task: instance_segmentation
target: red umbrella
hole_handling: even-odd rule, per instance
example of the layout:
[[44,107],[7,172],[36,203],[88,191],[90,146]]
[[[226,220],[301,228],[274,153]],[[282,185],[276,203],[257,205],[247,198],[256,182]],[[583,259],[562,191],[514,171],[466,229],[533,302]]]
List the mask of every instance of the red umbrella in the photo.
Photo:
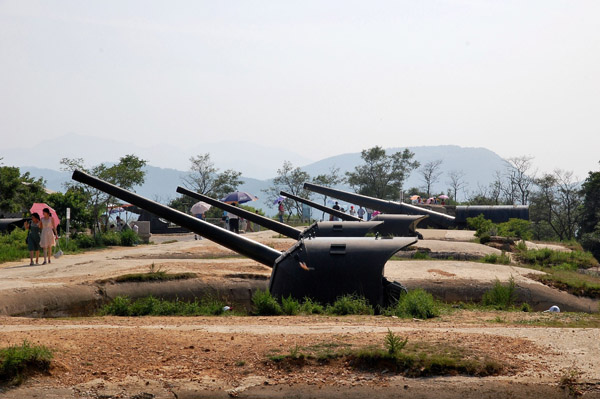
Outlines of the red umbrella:
[[58,227],[60,223],[60,220],[57,215],[54,209],[49,206],[45,203],[34,203],[30,209],[30,214],[37,213],[42,219],[43,215],[43,209],[47,207],[50,211],[51,217],[54,221],[56,227]]

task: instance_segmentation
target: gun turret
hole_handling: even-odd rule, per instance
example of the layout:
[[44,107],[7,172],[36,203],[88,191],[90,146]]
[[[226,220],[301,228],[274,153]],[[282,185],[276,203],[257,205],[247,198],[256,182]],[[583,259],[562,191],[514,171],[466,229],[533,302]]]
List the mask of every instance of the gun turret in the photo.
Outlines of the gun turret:
[[398,296],[401,285],[387,281],[383,276],[383,271],[386,261],[397,251],[416,242],[415,238],[393,238],[387,239],[346,237],[301,239],[285,252],[281,253],[269,247],[148,199],[79,171],[74,171],[72,178],[77,181],[89,185],[191,230],[208,239],[273,268],[269,285],[270,292],[277,298],[290,296],[299,300],[309,297],[322,303],[330,303],[340,296],[350,294],[362,295],[373,305],[387,306],[394,303]]
[[[401,237],[414,236],[419,236],[416,227],[418,223],[428,217],[428,215],[406,215],[380,214],[370,220],[370,222],[384,222],[373,229],[382,236],[397,236]],[[281,191],[280,194],[286,196],[291,199],[304,203],[315,208],[339,217],[345,220],[355,220],[364,223],[370,223],[365,222],[361,219],[327,207],[306,199]]]
[[359,225],[351,222],[318,222],[314,223],[306,229],[302,231],[282,223],[235,206],[230,205],[205,195],[191,191],[178,185],[177,192],[205,202],[258,224],[286,236],[297,240],[304,237],[363,237],[369,233],[374,232],[383,222],[375,222],[364,223]]
[[428,221],[440,227],[449,227],[454,225],[455,218],[446,214],[419,207],[413,205],[383,200],[363,195],[326,187],[310,183],[305,183],[303,188],[323,194],[372,209],[387,213],[395,214],[418,215],[426,215],[430,217]]

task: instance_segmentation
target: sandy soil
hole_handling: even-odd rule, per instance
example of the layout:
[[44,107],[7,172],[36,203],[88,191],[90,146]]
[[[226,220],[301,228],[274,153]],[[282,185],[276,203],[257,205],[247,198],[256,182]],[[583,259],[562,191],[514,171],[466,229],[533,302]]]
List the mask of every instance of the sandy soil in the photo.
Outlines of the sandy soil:
[[[131,318],[101,317],[74,319],[35,319],[0,317],[0,346],[28,341],[49,346],[56,353],[51,375],[36,375],[19,388],[0,390],[2,397],[184,398],[209,397],[337,397],[391,397],[403,393],[410,397],[470,398],[502,392],[513,397],[529,397],[537,391],[548,397],[565,397],[569,392],[558,387],[560,381],[571,372],[576,373],[578,382],[572,390],[588,397],[600,397],[600,367],[596,364],[600,354],[600,328],[566,327],[585,319],[598,326],[598,317],[573,314],[522,313],[458,311],[430,321],[406,320],[377,316],[325,317],[249,317]],[[269,268],[241,257],[207,240],[196,241],[189,235],[160,239],[175,242],[130,248],[109,249],[62,257],[49,265],[30,267],[18,262],[0,265],[0,291],[35,286],[72,284],[112,277],[126,272],[145,271],[152,265],[175,271],[192,271],[208,276],[245,272],[269,275]],[[327,364],[308,364],[302,367],[282,367],[268,360],[273,353],[285,354],[297,346],[301,348],[322,344],[356,347],[381,344],[388,329],[408,338],[410,342],[449,343],[482,356],[493,358],[505,366],[503,375],[481,378],[450,376],[422,379],[406,378],[387,371],[357,370],[337,360]],[[473,261],[393,261],[386,264],[386,276],[419,279],[507,279],[511,276],[526,282],[528,270],[512,266],[484,265]],[[294,241],[278,238],[272,231],[248,235],[278,249],[287,249]],[[431,232],[435,237],[420,243],[446,251],[448,242],[440,241],[441,232]],[[451,249],[468,251],[474,244],[452,240]],[[565,327],[540,327],[541,322],[555,322]],[[488,251],[480,246],[475,251]]]

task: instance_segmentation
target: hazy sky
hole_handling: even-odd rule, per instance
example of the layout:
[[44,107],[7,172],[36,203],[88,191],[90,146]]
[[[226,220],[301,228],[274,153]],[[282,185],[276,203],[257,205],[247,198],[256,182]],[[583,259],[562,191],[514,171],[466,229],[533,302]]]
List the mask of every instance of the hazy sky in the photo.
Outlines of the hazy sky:
[[156,144],[170,140],[181,144],[243,139],[270,145],[289,146],[312,159],[378,146],[391,147],[445,144],[489,148],[504,157],[531,155],[539,169],[549,171],[556,167],[574,171],[580,177],[600,166],[600,1],[586,1],[468,1],[198,1],[58,1],[0,0],[0,148],[18,147],[71,133]]

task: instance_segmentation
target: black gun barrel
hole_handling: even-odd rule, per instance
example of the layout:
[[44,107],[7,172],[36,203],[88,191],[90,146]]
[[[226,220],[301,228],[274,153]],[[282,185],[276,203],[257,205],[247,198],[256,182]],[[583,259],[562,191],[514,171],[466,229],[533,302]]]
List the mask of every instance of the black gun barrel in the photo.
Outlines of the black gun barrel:
[[197,233],[208,239],[272,268],[277,258],[281,256],[281,252],[262,244],[226,230],[151,200],[80,171],[77,170],[73,172],[72,179],[82,183],[86,184],[113,196],[153,213],[159,217],[161,217]]
[[345,213],[338,210],[333,209],[309,200],[297,196],[293,194],[288,193],[284,191],[280,191],[280,194],[289,198],[296,201],[301,202],[310,206],[314,208],[330,214],[339,218],[345,221],[361,221],[362,219]]
[[199,193],[192,191],[180,186],[178,186],[176,190],[178,193],[183,194],[207,203],[256,223],[283,235],[297,240],[300,239],[301,231],[285,224],[279,222],[248,211],[239,207],[233,206]]
[[398,214],[421,215],[428,215],[430,221],[442,227],[447,227],[454,226],[455,222],[455,218],[449,215],[412,205],[390,201],[383,200],[376,198],[331,188],[309,183],[304,183],[304,188],[315,192],[323,194],[372,209],[387,213]]

